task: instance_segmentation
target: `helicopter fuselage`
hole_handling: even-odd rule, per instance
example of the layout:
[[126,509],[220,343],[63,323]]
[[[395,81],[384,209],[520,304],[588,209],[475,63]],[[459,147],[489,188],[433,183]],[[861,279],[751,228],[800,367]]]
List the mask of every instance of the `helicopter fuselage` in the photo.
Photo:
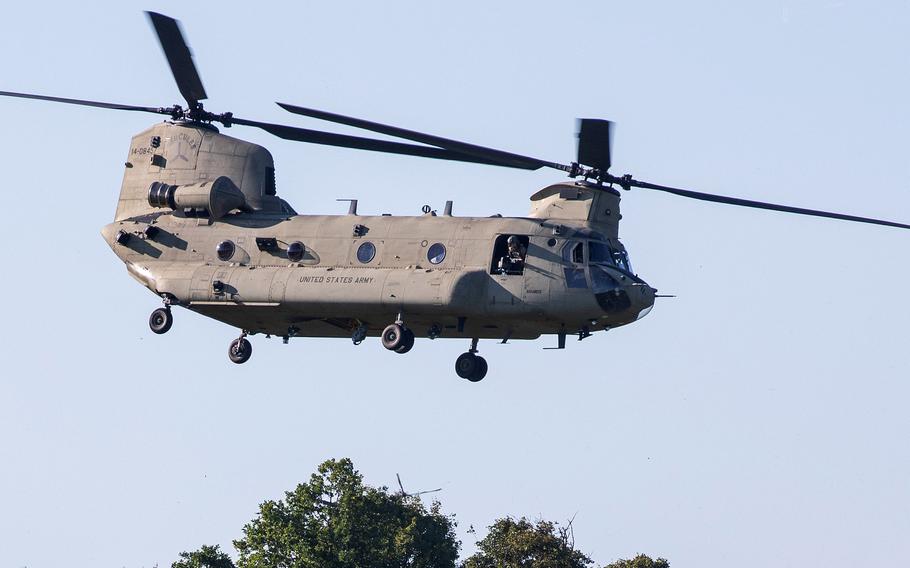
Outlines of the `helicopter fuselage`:
[[535,193],[528,217],[460,217],[428,211],[422,216],[358,215],[354,206],[347,215],[299,215],[276,192],[274,160],[264,147],[221,134],[213,127],[193,123],[165,121],[133,136],[114,222],[103,228],[104,237],[132,276],[171,305],[178,305],[245,330],[283,337],[376,337],[393,321],[407,326],[416,337],[531,339],[547,333],[586,335],[635,321],[652,307],[655,291],[633,273],[618,235],[620,194],[614,190],[573,182],[556,184]]
[[[428,214],[422,216],[300,215],[238,212],[217,220],[167,211],[114,222],[103,229],[105,238],[136,280],[171,302],[250,332],[289,337],[350,337],[359,327],[370,336],[378,336],[389,322],[404,321],[417,337],[532,339],[547,333],[588,333],[632,323],[653,306],[654,290],[631,272],[623,246],[586,223],[572,224],[533,218],[483,218]],[[505,242],[510,235],[521,239],[522,258],[509,265]]]

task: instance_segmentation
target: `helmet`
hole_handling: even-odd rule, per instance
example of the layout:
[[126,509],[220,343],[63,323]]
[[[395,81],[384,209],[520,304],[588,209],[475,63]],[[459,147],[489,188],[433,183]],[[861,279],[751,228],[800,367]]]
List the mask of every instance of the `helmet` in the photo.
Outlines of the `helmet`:
[[519,244],[519,240],[517,236],[513,235],[510,235],[507,240],[507,244],[511,246]]

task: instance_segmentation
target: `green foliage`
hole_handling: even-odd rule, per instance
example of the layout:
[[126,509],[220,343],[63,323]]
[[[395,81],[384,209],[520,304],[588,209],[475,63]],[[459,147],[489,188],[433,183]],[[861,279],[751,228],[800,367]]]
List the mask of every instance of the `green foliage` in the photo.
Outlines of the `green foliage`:
[[533,524],[525,518],[515,520],[510,517],[498,520],[492,525],[486,537],[477,543],[479,551],[464,562],[463,568],[585,568],[591,565],[592,560],[579,551],[575,550],[570,528],[562,528],[552,522],[540,520]]
[[669,563],[666,559],[660,558],[654,560],[643,554],[639,554],[631,560],[627,559],[622,559],[605,566],[604,568],[669,568]]
[[308,482],[285,494],[285,499],[261,503],[258,517],[243,528],[244,537],[233,542],[240,554],[238,568],[454,568],[460,544],[454,536],[455,519],[442,513],[437,502],[428,511],[418,499],[398,494],[390,494],[386,488],[372,488],[363,485],[362,478],[349,459],[324,461]]
[[203,545],[198,551],[190,552],[181,552],[179,555],[180,559],[171,564],[172,568],[235,568],[234,564],[229,556],[220,550],[219,546]]

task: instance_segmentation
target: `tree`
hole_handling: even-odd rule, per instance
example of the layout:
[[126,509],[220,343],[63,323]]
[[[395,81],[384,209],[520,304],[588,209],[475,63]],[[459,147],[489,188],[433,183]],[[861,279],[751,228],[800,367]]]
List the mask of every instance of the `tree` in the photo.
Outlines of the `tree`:
[[487,536],[477,543],[479,551],[464,562],[463,568],[586,568],[592,564],[592,560],[579,551],[574,549],[571,526],[559,527],[556,523],[540,520],[533,524],[524,517],[518,520],[507,517],[498,520],[490,527]]
[[235,568],[234,564],[229,556],[221,550],[218,545],[203,545],[198,551],[190,552],[182,552],[178,555],[181,559],[172,563],[172,568]]
[[460,544],[454,534],[454,518],[443,514],[437,502],[427,510],[418,498],[396,493],[391,495],[385,487],[378,489],[364,486],[362,478],[349,459],[324,461],[308,482],[298,485],[294,491],[286,492],[284,500],[266,501],[260,505],[259,515],[243,528],[243,538],[233,542],[240,554],[238,568],[359,568],[368,566],[378,568],[454,568]]
[[632,559],[621,559],[603,567],[606,568],[669,568],[669,563],[666,559],[660,558],[654,560],[643,554],[639,554]]

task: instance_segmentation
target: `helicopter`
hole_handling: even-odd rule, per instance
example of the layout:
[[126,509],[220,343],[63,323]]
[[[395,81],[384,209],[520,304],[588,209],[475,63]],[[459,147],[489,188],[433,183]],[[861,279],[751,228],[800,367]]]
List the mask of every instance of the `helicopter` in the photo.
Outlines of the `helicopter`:
[[[135,280],[158,296],[164,304],[150,313],[149,328],[156,334],[166,334],[174,323],[173,308],[181,307],[236,327],[241,333],[229,343],[228,356],[233,363],[243,364],[252,356],[251,336],[279,337],[287,344],[291,338],[316,337],[348,338],[356,345],[377,336],[385,349],[402,355],[414,348],[416,338],[454,338],[469,342],[469,349],[455,360],[456,375],[475,383],[485,378],[489,366],[478,350],[479,340],[531,340],[555,334],[557,349],[565,349],[568,335],[583,340],[594,334],[636,322],[651,312],[659,293],[634,271],[626,248],[619,238],[621,193],[638,187],[704,201],[908,229],[903,223],[698,192],[611,174],[613,122],[592,117],[578,120],[576,161],[564,164],[287,103],[277,103],[290,113],[407,140],[398,142],[250,120],[204,109],[206,92],[178,21],[160,13],[147,13],[186,106],[151,107],[2,91],[0,95],[167,116],[131,139],[114,220],[102,229],[102,236]],[[568,176],[532,194],[530,211],[525,217],[458,217],[450,200],[440,214],[426,205],[419,216],[361,215],[354,199],[345,215],[300,214],[277,193],[274,159],[266,148],[222,133],[216,125],[256,127],[285,140],[526,170],[554,169]]]

